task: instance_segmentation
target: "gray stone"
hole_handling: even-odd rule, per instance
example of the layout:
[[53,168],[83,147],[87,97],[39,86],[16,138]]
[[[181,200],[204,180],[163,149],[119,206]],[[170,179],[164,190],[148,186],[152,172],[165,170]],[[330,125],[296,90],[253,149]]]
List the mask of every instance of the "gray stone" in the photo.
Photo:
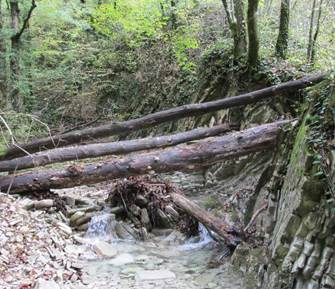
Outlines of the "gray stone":
[[147,206],[148,202],[148,200],[142,195],[137,195],[135,200],[135,204],[142,208]]
[[152,227],[148,213],[146,209],[144,208],[142,209],[141,210],[141,222],[144,227],[145,225],[145,227],[149,232],[152,228]]
[[137,272],[136,276],[136,280],[143,281],[158,280],[171,279],[175,279],[176,277],[176,275],[172,272],[168,270],[145,270]]
[[120,239],[133,240],[135,240],[136,234],[129,226],[123,223],[117,222],[115,225],[115,231],[117,235]]
[[99,241],[93,244],[93,251],[99,256],[104,257],[111,258],[117,255],[117,249],[112,245],[106,242],[102,241]]
[[79,212],[75,212],[70,218],[70,223],[71,225],[75,224],[77,220],[85,215],[85,212],[81,211],[77,211]]

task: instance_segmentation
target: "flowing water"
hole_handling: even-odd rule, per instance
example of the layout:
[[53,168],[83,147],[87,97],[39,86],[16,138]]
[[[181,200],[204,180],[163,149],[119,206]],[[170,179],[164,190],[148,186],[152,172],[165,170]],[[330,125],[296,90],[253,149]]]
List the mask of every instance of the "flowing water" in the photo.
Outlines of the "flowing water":
[[[101,215],[93,218],[86,234],[90,244],[87,251],[86,258],[87,262],[84,269],[85,275],[85,280],[90,288],[97,288],[124,289],[128,288],[145,289],[155,288],[170,289],[174,288],[183,289],[198,289],[213,288],[244,289],[240,276],[232,270],[228,263],[215,268],[210,268],[207,266],[212,254],[215,243],[204,226],[200,225],[199,229],[200,233],[198,237],[185,240],[177,232],[173,232],[168,235],[162,234],[147,242],[131,241],[115,239],[110,225],[110,221],[106,215]],[[90,249],[101,240],[108,242],[117,252],[115,256],[111,258],[97,258]]]

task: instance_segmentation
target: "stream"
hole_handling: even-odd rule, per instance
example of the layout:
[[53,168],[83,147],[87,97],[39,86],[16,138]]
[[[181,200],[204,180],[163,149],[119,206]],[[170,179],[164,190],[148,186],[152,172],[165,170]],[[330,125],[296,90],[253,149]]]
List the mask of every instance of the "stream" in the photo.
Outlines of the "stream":
[[[156,237],[144,242],[140,241],[121,240],[115,238],[109,228],[107,215],[102,214],[92,218],[85,236],[87,243],[85,252],[82,256],[85,264],[83,270],[83,279],[89,288],[112,289],[134,288],[139,289],[162,288],[195,289],[216,288],[239,289],[244,288],[241,278],[231,267],[228,263],[211,268],[207,265],[212,255],[215,244],[205,227],[200,224],[199,230],[200,236],[186,239],[177,231],[167,230],[157,230]],[[99,256],[95,253],[97,248],[108,249],[111,254],[108,258]]]

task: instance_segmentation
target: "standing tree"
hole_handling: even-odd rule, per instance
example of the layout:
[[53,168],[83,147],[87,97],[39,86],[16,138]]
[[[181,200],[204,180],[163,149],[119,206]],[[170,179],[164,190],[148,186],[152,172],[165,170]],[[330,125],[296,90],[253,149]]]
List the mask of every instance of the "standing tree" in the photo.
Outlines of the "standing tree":
[[246,31],[244,13],[244,5],[243,0],[237,0],[232,3],[232,12],[230,12],[228,5],[227,0],[222,0],[223,6],[227,15],[227,19],[230,29],[234,42],[234,58],[237,59],[239,58],[247,52],[247,46]]
[[258,37],[257,20],[257,12],[258,8],[259,0],[248,0],[248,5],[247,20],[249,45],[248,52],[248,61],[249,69],[255,69],[258,63],[259,57],[259,41]]
[[7,101],[6,93],[7,91],[7,87],[6,82],[7,84],[6,64],[6,44],[5,39],[3,35],[4,23],[4,17],[2,8],[2,0],[0,0],[0,107],[4,107]]
[[288,47],[289,31],[290,6],[290,0],[281,0],[280,19],[279,31],[276,46],[276,55],[282,59],[286,59]]
[[20,95],[18,87],[17,89],[19,79],[20,71],[20,57],[21,41],[21,37],[24,32],[29,26],[29,21],[36,6],[35,0],[32,0],[30,8],[26,17],[20,28],[20,17],[19,0],[10,0],[11,27],[14,33],[11,37],[11,53],[10,62],[11,78],[12,86],[9,92],[9,97],[11,101],[13,109],[17,111],[22,111],[23,101]]
[[[307,62],[313,65],[315,60],[316,49],[316,45],[315,45],[319,34],[320,28],[320,22],[322,13],[322,9],[323,1],[325,0],[320,0],[318,10],[317,18],[315,20],[315,12],[316,8],[317,0],[313,0],[312,10],[311,12],[310,23],[309,38],[307,52]],[[315,25],[315,32],[314,29],[314,23]]]

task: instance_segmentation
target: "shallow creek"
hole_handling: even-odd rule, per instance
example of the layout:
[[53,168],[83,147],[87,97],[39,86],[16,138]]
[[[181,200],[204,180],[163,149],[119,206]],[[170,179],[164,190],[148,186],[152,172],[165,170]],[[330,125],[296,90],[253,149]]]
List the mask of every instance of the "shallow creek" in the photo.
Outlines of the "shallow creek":
[[[208,263],[211,257],[215,244],[204,227],[200,225],[200,237],[185,240],[176,232],[171,232],[161,231],[156,233],[157,237],[145,242],[121,240],[117,240],[112,237],[110,233],[106,231],[107,226],[103,215],[93,218],[85,237],[89,241],[83,256],[84,262],[84,280],[89,288],[100,288],[121,289],[131,288],[142,289],[159,288],[198,289],[213,288],[244,289],[241,278],[238,274],[233,271],[229,264],[225,264],[215,268],[209,268]],[[94,247],[101,242],[107,242],[114,251],[115,255],[108,258],[102,258],[93,253]]]

